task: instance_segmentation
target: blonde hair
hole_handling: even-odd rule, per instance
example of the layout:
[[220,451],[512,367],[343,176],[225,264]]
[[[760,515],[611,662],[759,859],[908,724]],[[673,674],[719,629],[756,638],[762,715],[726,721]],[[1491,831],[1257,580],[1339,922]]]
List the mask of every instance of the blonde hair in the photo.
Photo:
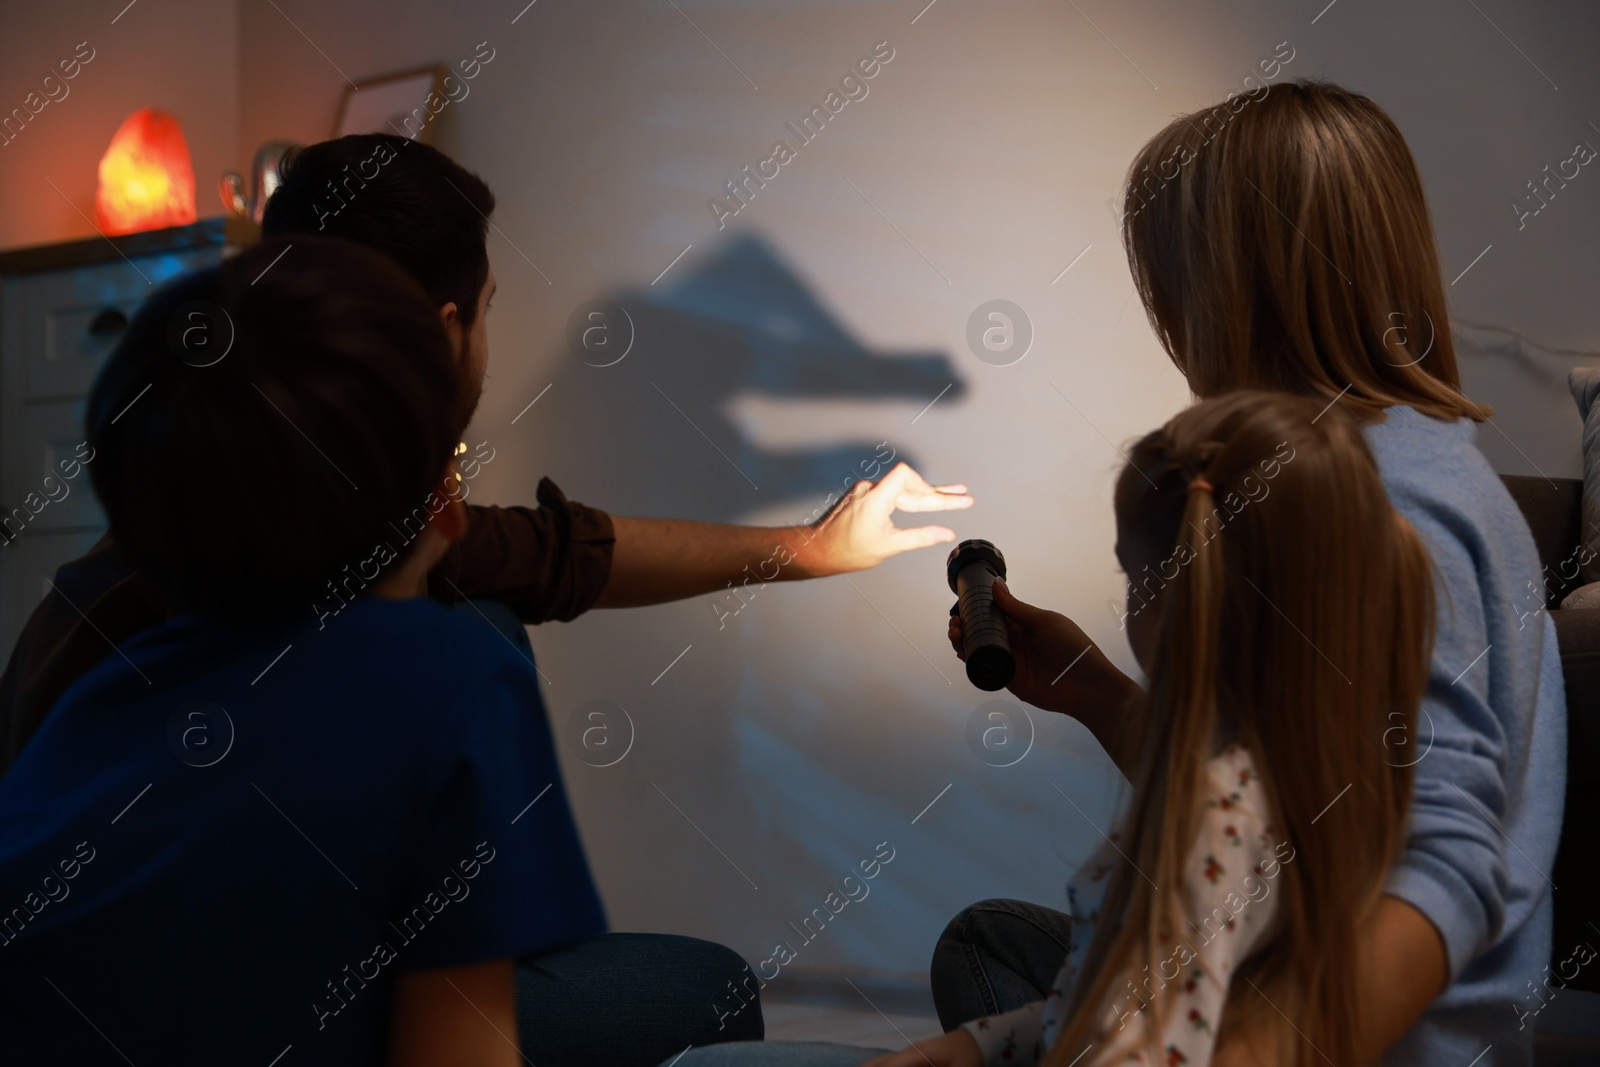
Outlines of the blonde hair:
[[1202,399],[1236,388],[1270,389],[1331,399],[1339,395],[1363,423],[1380,419],[1383,407],[1405,404],[1436,418],[1486,420],[1490,412],[1463,396],[1449,326],[1448,309],[1426,200],[1414,160],[1396,124],[1372,100],[1334,85],[1303,81],[1273,86],[1176,119],[1146,144],[1130,166],[1121,230],[1131,271],[1154,330],[1169,355]]
[[[1117,486],[1118,550],[1127,568],[1169,558],[1182,564],[1155,597],[1155,643],[1147,704],[1132,750],[1140,752],[1133,799],[1123,825],[1123,861],[1112,877],[1061,1035],[1043,1062],[1060,1067],[1104,1036],[1100,1027],[1121,980],[1171,957],[1174,941],[1190,936],[1181,898],[1186,861],[1198,833],[1209,761],[1224,738],[1248,750],[1267,799],[1270,833],[1295,849],[1277,878],[1278,910],[1260,948],[1237,967],[1217,1033],[1218,1042],[1244,1035],[1271,1063],[1301,1067],[1360,1062],[1362,1024],[1357,995],[1358,927],[1380,896],[1387,869],[1403,839],[1412,774],[1385,746],[1397,725],[1411,732],[1426,681],[1434,613],[1430,559],[1412,527],[1390,507],[1374,461],[1353,418],[1308,398],[1241,390],[1190,408],[1135,445]],[[1176,994],[1163,982],[1138,1019],[1151,1046],[1173,1010]]]

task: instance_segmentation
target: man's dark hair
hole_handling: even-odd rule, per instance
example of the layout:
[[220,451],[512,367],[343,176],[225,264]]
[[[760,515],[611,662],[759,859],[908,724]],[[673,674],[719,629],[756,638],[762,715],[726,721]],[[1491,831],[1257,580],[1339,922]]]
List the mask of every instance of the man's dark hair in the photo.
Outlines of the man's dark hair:
[[404,548],[391,522],[412,513],[438,486],[456,442],[457,374],[437,312],[414,281],[384,256],[348,242],[297,234],[292,241],[271,238],[216,267],[186,275],[163,287],[142,306],[94,384],[87,414],[92,480],[118,544],[177,607],[226,618],[260,617],[309,607],[344,567],[368,561],[381,541]]
[[262,225],[263,236],[309,233],[351,240],[387,254],[417,280],[436,306],[454,301],[463,328],[472,326],[489,269],[485,234],[496,200],[484,181],[433,147],[391,134],[362,134],[314,144],[302,149],[284,165],[283,182],[269,199]]

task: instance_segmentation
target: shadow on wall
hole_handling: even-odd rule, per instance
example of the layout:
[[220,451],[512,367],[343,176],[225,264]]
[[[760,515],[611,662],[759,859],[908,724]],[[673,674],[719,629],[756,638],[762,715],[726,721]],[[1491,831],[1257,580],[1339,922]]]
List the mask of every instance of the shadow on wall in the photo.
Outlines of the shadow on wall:
[[[915,762],[842,775],[878,758],[849,725],[850,718],[903,707],[910,718],[933,689],[863,658],[889,628],[862,608],[845,584],[822,582],[761,594],[723,628],[711,596],[641,611],[592,613],[572,627],[539,628],[532,639],[555,682],[549,697],[575,808],[610,912],[619,928],[667,930],[720,940],[759,962],[882,839],[898,847],[906,821],[932,794]],[[941,406],[967,392],[950,355],[933,351],[887,351],[869,347],[767,242],[743,237],[705,249],[698,245],[654,284],[604,291],[570,314],[551,382],[528,380],[524,408],[503,453],[552,476],[577,499],[613,512],[718,520],[801,521],[850,479],[873,475],[889,445],[915,464],[896,437],[936,398]],[[952,907],[948,901],[919,902],[923,882],[874,901],[805,953],[807,963],[899,969],[924,955]],[[585,700],[612,701],[638,735],[625,760],[603,767],[586,745]],[[929,551],[925,563],[938,583],[940,557]]]
[[[879,445],[891,432],[818,446],[786,448],[754,441],[728,410],[734,398],[754,395],[789,401],[891,401],[918,406],[961,397],[967,390],[947,355],[929,352],[894,354],[872,351],[853,337],[767,243],[742,236],[659,287],[620,291],[575,309],[566,327],[566,348],[551,388],[552,406],[537,421],[550,435],[542,457],[564,477],[573,475],[573,495],[599,506],[645,514],[731,522],[759,508],[803,503],[805,515],[852,478],[877,477],[890,450]],[[902,451],[895,458],[916,462]]]

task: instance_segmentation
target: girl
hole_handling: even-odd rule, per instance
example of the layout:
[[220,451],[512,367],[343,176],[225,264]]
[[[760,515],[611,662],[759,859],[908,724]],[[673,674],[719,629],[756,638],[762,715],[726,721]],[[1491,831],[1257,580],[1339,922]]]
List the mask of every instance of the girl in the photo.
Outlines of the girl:
[[[1389,506],[1374,460],[1354,422],[1303,397],[1243,391],[1193,407],[1138,443],[1116,487],[1117,554],[1130,579],[1126,619],[1130,643],[1149,680],[1149,694],[1128,738],[1137,790],[1121,830],[1083,864],[1068,887],[1074,946],[1046,998],[873,1062],[876,1067],[1005,1063],[1205,1065],[1220,1037],[1238,1038],[1264,1064],[1359,1063],[1363,1022],[1357,991],[1357,932],[1373,911],[1404,830],[1413,771],[1395,743],[1411,730],[1426,679],[1433,606],[1430,564],[1414,529]],[[1043,666],[1025,648],[1019,658],[1029,667]]]
[[[1121,828],[1083,863],[1067,888],[1073,949],[1043,998],[870,1062],[869,1067],[987,1067],[991,1065],[1205,1067],[1219,1039],[1230,1039],[1262,1063],[1295,1067],[1359,1062],[1365,1023],[1357,990],[1357,934],[1377,905],[1390,864],[1402,843],[1413,770],[1402,754],[1427,679],[1433,605],[1429,558],[1414,530],[1388,503],[1374,460],[1354,420],[1292,395],[1242,391],[1188,409],[1135,445],[1116,490],[1117,553],[1129,579],[1126,632],[1150,685],[1122,743],[1136,789]],[[859,1049],[730,1045],[690,1053],[681,1063],[817,1067],[859,1062]],[[1048,684],[1050,659],[1034,644],[1017,642],[1018,692]]]

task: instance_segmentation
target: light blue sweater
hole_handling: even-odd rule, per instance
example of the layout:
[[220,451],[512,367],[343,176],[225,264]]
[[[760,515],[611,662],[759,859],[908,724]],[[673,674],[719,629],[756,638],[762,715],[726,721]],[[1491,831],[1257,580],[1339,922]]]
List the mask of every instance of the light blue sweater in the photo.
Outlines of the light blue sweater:
[[1388,891],[1414,905],[1438,927],[1446,941],[1453,984],[1383,1061],[1409,1067],[1526,1067],[1531,1061],[1532,1018],[1522,1027],[1523,1013],[1538,1006],[1528,989],[1541,987],[1551,948],[1552,897],[1549,879],[1560,833],[1566,774],[1566,704],[1554,623],[1543,609],[1542,565],[1527,525],[1501,481],[1474,444],[1475,424],[1432,420],[1407,407],[1396,407],[1365,432],[1393,506],[1418,529],[1434,560],[1439,609],[1430,677],[1413,749],[1394,749],[1396,761],[1418,759],[1407,847],[1390,878]]

